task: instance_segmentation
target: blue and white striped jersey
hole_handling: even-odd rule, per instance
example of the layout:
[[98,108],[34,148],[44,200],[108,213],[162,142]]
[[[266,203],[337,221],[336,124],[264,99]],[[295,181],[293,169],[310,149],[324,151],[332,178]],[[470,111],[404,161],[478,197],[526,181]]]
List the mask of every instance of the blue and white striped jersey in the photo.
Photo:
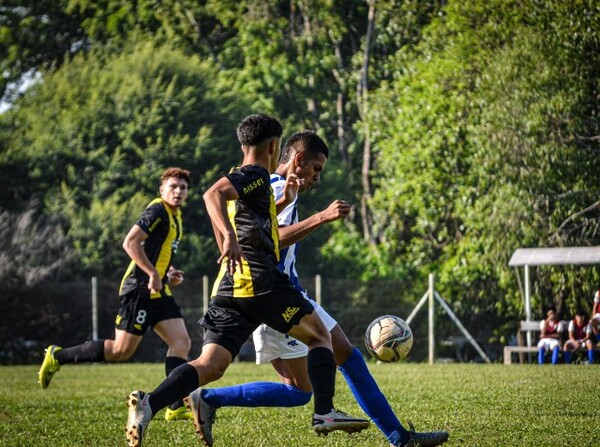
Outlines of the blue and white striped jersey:
[[[295,265],[297,250],[297,243],[280,250],[279,269],[289,276],[293,285],[300,290],[304,290],[300,285]],[[288,205],[282,212],[278,214],[277,218],[279,226],[288,226],[298,222],[297,199],[297,195],[293,202]],[[279,174],[273,173],[270,177],[271,186],[274,194],[275,202],[280,199],[283,195],[286,179]]]

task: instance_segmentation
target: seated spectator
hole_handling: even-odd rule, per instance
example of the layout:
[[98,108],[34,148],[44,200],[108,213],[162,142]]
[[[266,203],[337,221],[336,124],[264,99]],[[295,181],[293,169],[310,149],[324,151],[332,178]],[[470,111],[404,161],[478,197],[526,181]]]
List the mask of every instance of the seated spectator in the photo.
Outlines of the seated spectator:
[[575,314],[573,319],[569,322],[568,331],[568,339],[563,345],[565,363],[572,363],[572,353],[578,350],[586,348],[589,363],[594,363],[594,353],[593,344],[591,338],[591,326],[586,315],[582,310],[578,310]]
[[557,316],[555,306],[550,306],[547,311],[547,318],[540,321],[540,339],[538,345],[538,364],[544,364],[545,355],[548,351],[552,352],[552,364],[557,364],[560,350],[560,340],[562,328]]
[[591,327],[592,333],[591,335],[592,343],[597,344],[595,343],[600,343],[600,289],[595,292],[593,301]]

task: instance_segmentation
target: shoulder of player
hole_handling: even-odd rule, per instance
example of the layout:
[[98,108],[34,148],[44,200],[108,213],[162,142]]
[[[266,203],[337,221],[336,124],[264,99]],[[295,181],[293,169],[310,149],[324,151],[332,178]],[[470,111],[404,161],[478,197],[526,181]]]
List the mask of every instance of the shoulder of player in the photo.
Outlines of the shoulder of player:
[[269,174],[267,170],[261,166],[257,165],[246,165],[226,175],[232,183],[240,195],[245,195],[250,193],[255,190],[270,186],[269,178]]
[[147,220],[148,219],[155,221],[160,219],[162,221],[169,221],[168,215],[169,215],[168,211],[165,205],[160,198],[158,198],[151,201],[146,207],[143,213]]

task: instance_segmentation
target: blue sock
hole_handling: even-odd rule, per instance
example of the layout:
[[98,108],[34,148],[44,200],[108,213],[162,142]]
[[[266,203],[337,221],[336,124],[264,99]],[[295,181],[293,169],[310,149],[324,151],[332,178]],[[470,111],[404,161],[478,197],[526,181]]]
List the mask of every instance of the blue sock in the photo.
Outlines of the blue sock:
[[571,352],[567,350],[564,353],[564,360],[566,364],[570,364],[572,359],[571,358]]
[[538,354],[538,363],[540,364],[544,364],[545,350],[544,348],[540,348]]
[[[364,411],[384,434],[390,442],[398,443],[400,440],[404,442],[408,441],[409,434],[399,421],[371,374],[360,351],[355,346],[349,358],[338,368],[344,376],[346,381],[356,400]],[[401,439],[397,439],[399,434]]]
[[235,406],[240,407],[292,407],[305,405],[311,400],[312,393],[302,391],[292,386],[274,382],[251,382],[243,384],[226,387],[202,390],[202,397],[211,407],[215,408]]
[[593,349],[589,349],[591,350],[588,350],[588,360],[590,364],[593,364],[595,359],[595,354]]
[[559,351],[559,347],[555,347],[552,352],[552,358],[551,360],[552,364],[556,364],[558,363]]

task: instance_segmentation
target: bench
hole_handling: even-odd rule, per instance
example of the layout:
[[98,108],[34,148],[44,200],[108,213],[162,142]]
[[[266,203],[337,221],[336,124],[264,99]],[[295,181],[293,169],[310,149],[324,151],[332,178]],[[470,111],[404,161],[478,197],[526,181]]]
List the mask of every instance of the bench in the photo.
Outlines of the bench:
[[[514,353],[519,354],[519,363],[525,363],[525,354],[538,353],[537,342],[538,337],[537,335],[540,331],[540,320],[535,321],[520,321],[519,328],[517,335],[517,341],[518,345],[514,346],[505,346],[503,350],[503,356],[504,364],[508,365],[512,364],[512,354]],[[536,333],[536,345],[529,347],[525,345],[524,334],[527,333]],[[560,324],[563,329],[563,334],[566,333],[568,325],[568,321],[561,321]]]

